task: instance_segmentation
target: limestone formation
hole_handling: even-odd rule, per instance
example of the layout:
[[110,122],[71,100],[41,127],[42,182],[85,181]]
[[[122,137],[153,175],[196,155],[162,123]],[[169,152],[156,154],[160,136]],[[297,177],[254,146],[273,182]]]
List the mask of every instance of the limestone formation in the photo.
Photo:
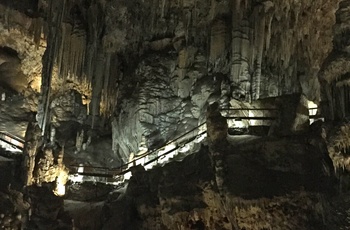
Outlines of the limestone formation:
[[[161,148],[166,151],[165,145],[187,132],[178,142],[170,143],[188,154],[202,144],[199,134],[205,130],[203,125],[206,121],[209,147],[183,159],[175,159],[168,164],[156,167],[151,171],[135,166],[127,188],[118,190],[118,198],[111,197],[105,206],[101,203],[88,210],[89,215],[96,209],[104,218],[96,222],[95,229],[270,229],[340,229],[333,219],[336,208],[326,200],[335,201],[326,195],[335,186],[328,181],[333,175],[328,153],[332,160],[342,187],[339,191],[347,191],[349,167],[348,145],[350,129],[346,119],[350,114],[349,62],[350,0],[344,0],[181,0],[124,1],[118,0],[7,0],[0,3],[0,129],[22,137],[27,127],[25,150],[25,179],[34,214],[28,229],[70,229],[73,221],[74,228],[89,229],[93,219],[85,222],[81,215],[74,220],[62,210],[64,200],[52,194],[60,195],[68,176],[68,170],[64,163],[115,168],[121,164],[146,152]],[[15,210],[8,192],[0,193],[0,226],[6,228],[21,228],[23,213]],[[308,101],[312,101],[320,107],[319,113],[324,119],[324,139],[309,131]],[[267,112],[246,110],[235,113],[226,111],[223,115],[245,117],[263,116],[258,119],[227,120],[220,114],[220,108],[263,108],[268,106],[276,110]],[[240,126],[247,133],[254,129],[269,130],[270,137],[248,137],[227,136],[228,126],[232,129]],[[10,168],[17,163],[6,160],[3,171],[10,176],[0,184],[17,182]],[[42,131],[28,118],[33,112],[37,113],[37,122]],[[277,120],[263,120],[264,116],[277,117]],[[183,147],[184,140],[195,140]],[[344,201],[343,214],[349,209]],[[70,157],[64,160],[63,153]]]
[[224,145],[226,140],[228,129],[226,118],[221,115],[220,110],[220,106],[218,102],[214,102],[214,103],[209,105],[207,109],[206,119],[207,133],[208,138],[209,142],[210,145],[217,146],[221,144]]
[[[150,171],[139,170],[136,176],[131,178],[126,192],[107,204],[113,217],[109,218],[103,226],[108,229],[130,226],[136,229],[191,229],[191,226],[203,226],[207,229],[235,229],[233,225],[240,229],[244,228],[254,230],[269,228],[311,229],[318,229],[322,224],[324,217],[326,223],[331,216],[326,216],[328,206],[321,193],[315,192],[315,186],[320,187],[328,180],[326,175],[319,174],[322,170],[322,161],[303,139],[293,140],[286,139],[282,141],[271,138],[267,140],[258,140],[245,144],[227,146],[226,170],[225,181],[226,189],[222,195],[218,194],[217,189],[213,182],[215,178],[215,170],[212,166],[208,149],[203,147],[199,152],[187,157],[181,162],[173,162],[166,165],[162,168],[155,168]],[[118,210],[123,209],[128,209],[121,217]],[[289,153],[292,146],[296,150],[291,157]],[[308,164],[315,166],[310,172]],[[133,221],[137,216],[140,221]]]
[[0,211],[0,227],[3,229],[24,229],[30,217],[30,205],[27,200],[23,198],[23,193],[9,187],[4,192],[0,192],[0,204],[1,202]]
[[[57,186],[59,187],[63,186],[63,190],[68,178],[68,171],[63,162],[63,151],[58,149],[51,146],[45,146],[38,154],[36,158],[34,174],[34,179],[33,177],[34,184],[40,186],[44,183],[56,182]],[[64,195],[64,191],[63,193],[62,195]]]
[[38,150],[42,144],[41,130],[36,122],[32,121],[30,121],[27,128],[25,139],[25,143],[23,152],[24,156],[25,172],[24,180],[24,184],[28,186],[32,185],[33,181],[33,175],[36,162],[36,157]]
[[328,153],[333,162],[336,172],[341,174],[341,170],[345,170],[346,172],[350,172],[350,158],[348,155],[350,139],[349,135],[350,131],[350,126],[348,122],[343,122],[333,127],[324,128],[324,139],[327,145]]

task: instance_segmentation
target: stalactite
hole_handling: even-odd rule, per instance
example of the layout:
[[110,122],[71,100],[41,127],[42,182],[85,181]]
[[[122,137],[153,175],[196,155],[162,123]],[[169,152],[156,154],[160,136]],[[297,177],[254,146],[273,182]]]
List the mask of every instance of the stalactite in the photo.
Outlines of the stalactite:
[[157,13],[156,8],[157,10],[156,5],[158,1],[156,0],[152,0],[151,7],[151,32],[153,33],[155,30],[156,26],[155,25],[157,16],[156,18],[156,11]]
[[43,23],[43,19],[39,17],[40,18],[36,18],[32,19],[32,28],[33,40],[37,48],[38,48],[40,44],[42,31]]
[[[58,77],[65,81],[67,77],[73,82],[77,84],[86,85],[92,92],[92,97],[90,105],[90,113],[93,117],[95,123],[95,117],[102,114],[106,116],[112,114],[111,110],[114,104],[112,94],[116,93],[113,89],[115,85],[110,83],[110,54],[106,54],[100,40],[103,32],[104,22],[104,3],[91,3],[87,9],[81,9],[87,11],[80,14],[75,15],[74,7],[79,6],[80,2],[79,0],[68,1],[66,0],[58,2],[51,0],[48,5],[49,13],[46,17],[50,20],[44,30],[44,35],[47,39],[48,46],[43,58],[42,93],[42,98],[39,107],[39,113],[43,114],[40,122],[44,131],[49,122],[48,107],[50,101],[52,74],[56,65],[58,72]],[[40,41],[42,22],[33,22],[33,36],[35,41]],[[165,9],[167,2],[163,0],[163,11]],[[83,92],[84,95],[89,95],[89,92]],[[85,20],[86,24],[82,24],[82,20]],[[103,61],[105,56],[107,56],[107,60]],[[154,7],[155,13],[158,11]],[[87,18],[79,18],[84,16]],[[93,122],[92,126],[96,125]]]
[[59,75],[65,74],[63,72],[63,63],[62,63],[64,59],[63,58],[64,51],[66,40],[66,26],[63,25],[61,29],[62,32],[61,37],[62,40],[60,48],[58,51],[57,58],[56,62],[57,62],[58,71]]
[[75,26],[74,26],[72,30],[71,41],[71,58],[73,58],[70,63],[74,66],[69,67],[73,75],[81,78],[83,75],[81,69],[81,65],[82,67],[84,63],[84,59],[83,54],[85,53],[86,43],[86,39],[85,32],[77,25]]
[[47,42],[47,48],[43,57],[42,83],[41,88],[41,100],[38,111],[42,113],[42,118],[40,124],[42,131],[42,135],[45,135],[47,122],[48,122],[49,113],[49,109],[51,89],[52,75],[55,62],[56,56],[60,41],[57,35],[59,26],[62,24],[63,14],[66,4],[66,0],[62,0],[64,1],[59,3],[58,2],[51,0],[49,4],[49,14],[48,18],[51,20],[48,23],[49,28]]
[[253,19],[255,22],[253,38],[252,38],[254,42],[253,50],[255,50],[251,58],[252,62],[253,60],[252,66],[254,66],[254,73],[252,79],[252,98],[253,100],[257,100],[260,96],[261,74],[262,59],[263,55],[265,39],[265,19],[263,10],[261,6],[257,6],[254,11],[253,15]]
[[101,100],[101,104],[104,106],[101,108],[101,112],[106,118],[109,113],[111,112],[109,110],[110,108],[110,99],[113,99],[108,97],[109,93],[110,75],[110,74],[111,54],[109,52],[106,56],[105,60],[105,64],[104,79],[102,93]]
[[236,0],[235,3],[233,11],[233,15],[232,20],[233,20],[232,25],[233,25],[232,32],[232,62],[231,73],[232,81],[235,82],[239,82],[239,78],[241,70],[240,59],[241,59],[240,50],[242,41],[241,37],[242,37],[240,29],[240,24],[242,16],[241,15],[241,8],[240,3],[241,5],[241,0]]
[[104,59],[105,57],[102,51],[100,51],[97,56],[96,65],[96,67],[94,73],[94,77],[92,83],[93,86],[92,91],[92,97],[90,105],[91,105],[92,125],[91,125],[94,130],[96,118],[100,115],[100,111],[101,95],[103,86],[104,76]]
[[167,0],[161,0],[161,18],[164,18],[165,13],[166,3]]
[[266,21],[267,21],[266,25],[267,23],[266,39],[265,49],[268,50],[270,48],[271,34],[271,30],[272,20],[274,16],[274,14],[270,14],[269,16],[268,14]]

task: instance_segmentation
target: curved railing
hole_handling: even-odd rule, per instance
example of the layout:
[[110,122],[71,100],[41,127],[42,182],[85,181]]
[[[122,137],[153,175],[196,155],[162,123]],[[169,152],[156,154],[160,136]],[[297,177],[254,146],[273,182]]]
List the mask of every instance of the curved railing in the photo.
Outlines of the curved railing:
[[[77,169],[80,167],[84,167],[84,172],[76,172],[79,170],[70,173],[85,176],[102,177],[119,179],[123,175],[130,172],[130,165],[136,165],[136,161],[137,162],[153,154],[157,153],[163,149],[168,145],[175,144],[175,147],[166,152],[161,154],[150,160],[144,163],[143,166],[146,166],[154,162],[167,155],[172,153],[180,148],[185,145],[191,142],[196,138],[206,133],[205,131],[198,133],[200,128],[206,124],[204,121],[203,123],[181,135],[160,147],[156,149],[148,151],[136,157],[131,161],[124,164],[116,168],[99,167],[89,166],[73,165],[69,166]],[[265,120],[269,121],[274,120],[278,117],[277,109],[273,108],[225,108],[221,111],[226,111],[226,119],[249,120]],[[249,116],[249,111],[262,112],[262,116]],[[235,114],[235,111],[239,112],[246,111],[248,112],[248,117],[240,114]],[[189,137],[186,137],[193,132],[197,132]],[[309,116],[312,118],[317,116]]]
[[[129,165],[136,165],[136,162],[160,151],[166,146],[175,143],[176,147],[148,161],[143,164],[144,166],[148,165],[169,154],[177,150],[183,146],[193,141],[198,135],[202,135],[207,132],[205,131],[196,134],[183,140],[180,139],[185,138],[188,134],[197,130],[205,124],[205,122],[198,126],[188,131],[162,146],[156,149],[148,151],[143,154],[138,156],[132,160],[116,168],[99,167],[89,166],[84,166],[84,172],[78,172],[78,168],[83,166],[79,165],[69,165],[77,170],[70,173],[83,176],[104,177],[108,178],[113,177],[117,177],[125,174],[130,172]],[[85,171],[86,168],[88,172]]]

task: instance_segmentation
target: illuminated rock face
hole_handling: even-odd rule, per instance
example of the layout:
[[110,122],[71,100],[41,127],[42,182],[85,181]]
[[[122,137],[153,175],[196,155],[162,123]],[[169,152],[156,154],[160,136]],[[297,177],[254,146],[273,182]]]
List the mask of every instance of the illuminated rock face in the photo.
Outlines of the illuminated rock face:
[[128,91],[130,98],[126,98],[120,106],[120,112],[113,122],[113,143],[114,150],[118,152],[126,160],[131,152],[137,153],[140,147],[142,140],[145,139],[148,149],[153,149],[159,147],[178,136],[196,127],[205,120],[206,112],[206,105],[207,101],[220,101],[222,106],[228,105],[228,93],[227,86],[229,88],[227,79],[221,75],[208,75],[198,72],[197,68],[205,68],[204,56],[195,60],[197,67],[192,70],[184,70],[178,67],[179,59],[172,55],[156,55],[152,55],[139,64],[135,72],[128,78],[136,80],[139,82],[132,91]]
[[222,116],[220,110],[220,106],[218,102],[216,102],[208,106],[206,116],[207,133],[208,139],[210,144],[215,145],[221,144],[225,143],[227,135],[228,129],[226,118]]
[[[194,0],[184,2],[183,7],[169,1],[156,2],[150,6],[151,27],[144,29],[142,35],[139,39],[144,40],[148,34],[152,39],[144,43],[142,51],[146,57],[139,63],[135,74],[125,64],[121,90],[129,83],[138,87],[133,93],[134,98],[138,98],[137,94],[143,90],[151,92],[149,84],[144,84],[141,79],[150,80],[139,75],[147,76],[151,73],[160,79],[164,79],[163,73],[159,73],[160,69],[166,70],[167,80],[171,89],[164,87],[164,95],[173,95],[173,99],[158,98],[161,93],[145,95],[141,102],[134,99],[128,100],[128,106],[120,102],[121,111],[127,112],[118,114],[114,125],[114,149],[123,155],[137,151],[136,140],[140,140],[141,135],[145,135],[151,145],[168,140],[176,134],[178,129],[187,130],[183,125],[183,116],[187,118],[186,125],[199,124],[206,110],[204,106],[207,101],[211,102],[219,100],[222,106],[226,106],[229,98],[245,101],[288,94],[304,94],[308,100],[320,101],[320,85],[318,79],[318,74],[324,61],[332,50],[332,28],[335,23],[335,15],[338,5],[338,1],[310,1],[299,3],[292,1],[265,1],[261,3],[250,1],[213,1],[204,4]],[[143,105],[148,101],[159,106],[159,112],[163,112],[164,99],[168,100],[167,104],[181,104],[182,108],[169,114],[166,110],[167,117],[177,117],[176,122],[169,118],[165,125],[157,122],[163,122],[161,115],[148,111],[152,106]],[[118,39],[115,49],[136,38],[129,33],[135,33],[118,27],[114,36],[123,34]],[[292,121],[285,133],[289,133],[293,130],[304,130],[307,124],[304,112],[298,117],[298,121]],[[122,14],[126,19],[121,21],[121,25],[130,24],[129,17],[134,12],[126,5]],[[133,127],[134,134],[123,131],[124,127]],[[104,37],[113,44],[113,32]],[[176,9],[183,13],[183,20],[178,20]],[[123,42],[119,39],[129,36],[133,38]],[[148,125],[140,126],[140,120],[144,119]],[[159,50],[163,50],[163,55],[157,59]],[[125,80],[132,75],[134,82]],[[168,64],[175,57],[178,62]],[[157,32],[157,37],[151,36],[152,32]],[[147,8],[140,8],[141,13]],[[141,28],[136,26],[135,31]],[[164,22],[168,22],[166,27]]]
[[[33,86],[35,76],[41,73],[41,58],[43,54],[43,48],[47,47],[47,54],[43,60],[43,89],[45,93],[49,83],[54,92],[74,89],[88,97],[93,127],[98,127],[98,115],[115,116],[114,130],[114,149],[125,159],[138,149],[137,143],[143,135],[148,137],[149,147],[171,139],[178,130],[197,125],[206,102],[220,100],[224,106],[231,97],[243,101],[294,93],[302,93],[310,100],[319,101],[320,90],[317,75],[332,47],[332,30],[339,1],[330,1],[324,0],[297,2],[291,0],[258,2],[233,0],[219,1],[214,0],[210,1],[188,0],[182,2],[166,0],[162,1],[144,1],[133,4],[123,1],[100,1],[83,3],[77,0],[70,0],[64,5],[60,2],[50,2],[42,0],[28,10],[24,10],[25,6],[16,1],[8,7],[1,5],[7,13],[1,20],[5,36],[1,38],[0,43],[18,51],[22,72]],[[29,18],[42,14],[51,20],[44,22],[41,17]],[[47,97],[44,95],[40,104],[45,107]],[[19,36],[18,31],[25,31],[22,36],[12,40],[13,36]],[[135,133],[127,132],[125,127],[132,127]],[[41,32],[46,35],[46,42],[41,35]],[[5,33],[7,25],[12,29]],[[130,115],[126,120],[124,111]],[[30,59],[34,68],[29,68]],[[7,15],[18,15],[13,17]]]
[[48,183],[55,182],[56,186],[54,192],[56,195],[61,196],[65,195],[65,185],[68,180],[68,170],[63,163],[62,158],[63,160],[63,152],[58,150],[51,147],[45,147],[42,151],[37,154],[36,158],[36,162],[33,174],[33,184],[41,187],[43,183]]
[[[17,52],[20,63],[19,70],[13,78],[17,80],[14,89],[20,92],[28,86],[32,87],[38,92],[40,88],[41,80],[40,81],[42,66],[42,56],[45,50],[46,45],[44,40],[39,40],[37,46],[33,40],[33,37],[35,25],[38,19],[34,18],[34,19],[18,11],[0,4],[0,9],[3,13],[0,17],[0,30],[2,35],[0,39],[0,47],[7,47]],[[12,78],[9,82],[14,81]],[[6,78],[6,75],[1,78]]]
[[344,122],[333,126],[323,126],[321,131],[324,139],[326,141],[328,153],[332,160],[336,171],[341,176],[344,171],[346,176],[350,171],[350,159],[349,155],[350,137],[349,135],[350,131],[350,126],[348,122]]
[[[303,94],[306,98],[288,103],[281,97],[282,119],[274,134],[287,135],[304,129],[307,124],[304,99],[327,102],[322,112],[327,112],[327,118],[340,119],[349,115],[348,76],[348,1],[310,0],[301,1],[289,0],[253,1],[230,0],[136,1],[84,1],[78,0],[56,1],[39,0],[37,6],[27,8],[23,1],[15,0],[0,5],[0,32],[0,46],[9,47],[18,53],[11,63],[16,63],[21,76],[17,76],[21,86],[39,90],[42,82],[44,92],[52,90],[52,95],[45,95],[47,100],[40,100],[39,117],[45,106],[52,105],[52,124],[58,129],[57,133],[66,134],[66,130],[72,131],[71,123],[80,125],[86,122],[95,129],[100,128],[98,122],[100,115],[112,118],[113,150],[126,162],[131,153],[137,154],[140,149],[153,149],[205,121],[207,103],[218,101],[222,107],[228,106],[232,97],[241,103],[262,98],[283,96],[287,94]],[[161,172],[145,173],[146,181],[132,179],[128,195],[136,197],[136,204],[131,204],[143,222],[134,224],[150,229],[160,229],[164,226],[174,229],[200,228],[204,225],[211,229],[220,228],[229,230],[233,226],[249,229],[270,228],[286,222],[291,229],[307,229],[307,222],[295,214],[306,215],[304,211],[320,215],[319,201],[315,194],[299,191],[292,181],[282,189],[297,189],[296,193],[287,193],[275,184],[276,190],[266,187],[271,183],[270,176],[280,182],[284,180],[277,176],[286,172],[290,176],[298,173],[301,179],[310,176],[313,160],[319,163],[319,159],[312,154],[306,155],[307,147],[293,153],[276,151],[294,149],[297,144],[268,143],[259,146],[265,151],[263,156],[252,154],[261,150],[251,149],[245,152],[256,164],[251,165],[243,156],[230,156],[232,184],[221,184],[228,187],[227,207],[222,207],[221,198],[212,182],[216,176],[208,159],[199,158],[186,167],[172,167],[179,163],[173,163]],[[53,163],[55,157],[49,153],[37,161],[36,183],[51,182],[57,177],[65,177],[66,170]],[[343,134],[334,136],[343,140],[340,144],[330,141],[328,149],[335,163],[347,168],[348,160],[341,150],[331,148],[340,146],[346,151],[348,127],[340,129]],[[91,122],[84,117],[85,109],[72,89],[87,97]],[[0,78],[8,83],[11,74],[5,71],[9,58],[0,56],[0,71],[8,76]],[[23,102],[26,111],[34,111],[37,106],[37,99],[32,98]],[[1,117],[5,110],[16,115],[16,102],[1,106]],[[36,97],[33,90],[25,90],[25,98]],[[296,206],[303,207],[286,214],[284,209]],[[119,229],[132,229],[134,223],[128,223]],[[242,198],[244,194],[257,195],[253,198]],[[305,165],[298,161],[304,157],[309,164]],[[276,195],[275,198],[261,199],[266,195]],[[265,183],[245,183],[262,179]],[[320,98],[320,83],[318,77],[322,80],[322,90]],[[139,181],[147,186],[137,187]],[[254,216],[263,216],[258,222]],[[13,120],[21,116],[9,116]],[[222,211],[231,208],[231,213]],[[254,194],[258,190],[266,193]],[[260,205],[251,207],[257,201]],[[142,199],[152,202],[145,204]],[[316,172],[322,174],[318,166]],[[296,217],[291,221],[288,216]],[[340,1],[340,9],[336,13]]]

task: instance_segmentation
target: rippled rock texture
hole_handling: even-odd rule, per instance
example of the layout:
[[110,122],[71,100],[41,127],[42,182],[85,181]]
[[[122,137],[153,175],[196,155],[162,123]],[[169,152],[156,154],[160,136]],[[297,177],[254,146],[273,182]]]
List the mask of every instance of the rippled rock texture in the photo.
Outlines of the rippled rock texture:
[[[146,142],[149,149],[173,139],[180,130],[184,131],[201,123],[207,102],[220,101],[222,106],[227,106],[230,99],[248,102],[261,98],[272,97],[295,93],[304,94],[308,100],[320,101],[320,85],[318,79],[318,73],[332,50],[333,27],[336,22],[336,13],[339,1],[328,1],[324,0],[296,2],[291,0],[275,1],[250,1],[229,0],[221,1],[213,0],[204,2],[197,0],[174,1],[162,0],[137,2],[121,1],[106,1],[87,2],[79,0],[72,0],[61,2],[41,0],[36,4],[31,2],[25,5],[17,1],[3,3],[4,14],[1,20],[5,36],[1,40],[1,44],[17,52],[21,70],[25,76],[30,87],[39,79],[34,77],[42,73],[39,113],[44,113],[44,108],[51,104],[52,95],[74,89],[84,96],[89,104],[89,118],[87,123],[95,130],[104,126],[105,118],[113,118],[113,149],[125,161],[131,153],[138,153],[140,141]],[[346,22],[346,1],[343,1],[337,15],[340,27]],[[342,45],[342,37],[334,41]],[[327,67],[321,72],[328,76]],[[13,39],[22,31],[23,36]],[[30,64],[35,68],[27,68]]]

